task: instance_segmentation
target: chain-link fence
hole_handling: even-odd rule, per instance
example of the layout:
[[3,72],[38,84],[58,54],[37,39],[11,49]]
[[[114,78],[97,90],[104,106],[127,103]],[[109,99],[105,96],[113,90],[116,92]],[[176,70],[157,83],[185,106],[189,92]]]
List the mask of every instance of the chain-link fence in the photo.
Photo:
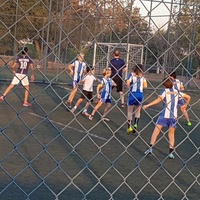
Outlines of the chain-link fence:
[[[200,40],[200,3],[196,0],[166,0],[161,1],[151,0],[70,0],[31,0],[0,0],[0,90],[2,95],[13,78],[12,64],[15,58],[20,55],[23,47],[28,46],[28,54],[33,60],[34,66],[35,80],[30,82],[29,100],[32,104],[31,108],[21,106],[25,88],[20,84],[13,88],[0,104],[0,175],[0,199],[129,199],[200,199],[199,156],[200,140],[199,136],[200,98],[199,92],[200,84],[199,50]],[[148,156],[144,155],[161,108],[158,106],[146,111],[142,110],[138,129],[136,133],[132,135],[126,133],[127,123],[127,113],[126,108],[121,108],[119,95],[113,89],[112,96],[112,107],[108,114],[111,122],[101,121],[102,107],[92,121],[81,115],[82,109],[78,109],[74,114],[70,113],[65,103],[71,90],[71,77],[66,67],[77,58],[77,54],[81,52],[85,53],[85,61],[87,65],[95,65],[97,77],[102,77],[102,69],[108,66],[113,50],[117,47],[130,70],[137,63],[144,63],[144,74],[148,83],[148,87],[144,92],[145,96],[144,103],[149,102],[157,96],[162,88],[162,80],[171,70],[176,71],[179,79],[183,82],[188,94],[192,97],[188,110],[192,126],[187,127],[183,115],[179,110],[178,126],[176,132],[175,160],[168,159],[167,148],[168,141],[167,130],[164,129],[155,146],[155,152]],[[127,101],[128,91],[124,83],[125,102]],[[78,93],[73,103],[80,97]],[[94,107],[92,102],[90,109]]]

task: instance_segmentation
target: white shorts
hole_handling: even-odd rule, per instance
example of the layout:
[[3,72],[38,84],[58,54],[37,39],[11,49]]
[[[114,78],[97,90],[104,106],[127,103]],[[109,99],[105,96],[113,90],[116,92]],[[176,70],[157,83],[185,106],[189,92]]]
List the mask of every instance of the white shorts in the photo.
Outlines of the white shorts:
[[22,85],[25,86],[29,85],[29,83],[28,76],[26,74],[22,74],[16,73],[11,83],[11,84],[16,85],[20,83],[20,81]]

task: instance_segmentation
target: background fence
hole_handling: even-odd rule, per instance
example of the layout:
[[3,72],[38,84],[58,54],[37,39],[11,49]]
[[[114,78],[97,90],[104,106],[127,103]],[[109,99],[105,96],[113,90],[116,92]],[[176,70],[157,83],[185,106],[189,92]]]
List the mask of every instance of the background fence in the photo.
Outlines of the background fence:
[[[166,0],[161,1],[151,0],[98,0],[83,1],[75,0],[70,1],[64,0],[5,0],[0,2],[0,77],[1,83],[0,88],[1,94],[5,90],[13,76],[10,68],[15,57],[20,54],[22,47],[29,46],[29,56],[34,59],[35,75],[35,81],[31,82],[30,101],[34,105],[30,108],[25,108],[21,105],[24,89],[21,85],[15,87],[0,105],[0,175],[0,199],[137,199],[199,199],[200,195],[199,164],[199,154],[200,140],[199,136],[200,98],[199,91],[200,85],[199,50],[200,40],[200,4],[198,0]],[[179,123],[176,134],[175,160],[167,160],[167,146],[168,140],[164,129],[161,135],[154,154],[148,157],[143,154],[148,145],[160,107],[159,106],[142,113],[138,132],[134,135],[126,135],[126,110],[118,107],[119,97],[113,90],[113,106],[109,114],[111,122],[107,123],[100,120],[101,110],[92,122],[80,115],[81,109],[73,115],[68,111],[64,103],[70,92],[71,78],[66,70],[66,66],[76,58],[77,53],[85,52],[85,60],[88,65],[93,65],[95,57],[100,56],[106,64],[110,59],[110,52],[102,48],[102,44],[116,44],[123,49],[122,57],[127,61],[127,55],[132,58],[127,62],[130,67],[140,60],[145,66],[144,74],[147,78],[149,87],[145,92],[145,103],[157,97],[162,87],[161,81],[169,71],[176,70],[192,98],[188,111],[192,122],[192,127],[187,127],[183,118],[179,112]],[[138,61],[136,59],[128,44],[133,44],[142,47]],[[101,76],[102,65],[100,61],[95,61],[98,75]],[[95,54],[95,48],[102,50]],[[126,98],[128,91],[124,88]]]

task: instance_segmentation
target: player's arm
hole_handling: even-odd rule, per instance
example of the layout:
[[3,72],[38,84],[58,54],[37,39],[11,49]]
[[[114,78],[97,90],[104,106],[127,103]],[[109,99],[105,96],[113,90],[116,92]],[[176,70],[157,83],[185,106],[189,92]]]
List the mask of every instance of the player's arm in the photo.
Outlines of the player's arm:
[[185,89],[183,83],[181,81],[180,87],[180,91],[184,91]]
[[112,79],[112,86],[115,86],[116,88],[117,85]]
[[158,98],[153,101],[152,102],[148,104],[143,106],[143,109],[146,109],[151,106],[155,105],[159,103],[163,100],[163,97],[162,96],[158,96]]
[[101,95],[100,96],[100,91],[103,87],[104,86],[100,83],[99,85],[98,83],[96,90],[97,94],[97,98],[100,99]]
[[122,70],[122,71],[124,74],[127,70],[127,66],[125,64]]
[[11,67],[13,74],[16,74],[16,70],[17,62],[14,62],[12,66]]
[[144,79],[143,84],[143,88],[147,88],[148,84],[147,85],[147,81],[148,80]]
[[71,64],[69,64],[67,68],[68,69],[71,76],[73,75],[73,67],[75,67]]
[[29,67],[30,67],[31,73],[31,78],[30,76],[31,81],[34,81],[34,70],[33,63],[31,63]]

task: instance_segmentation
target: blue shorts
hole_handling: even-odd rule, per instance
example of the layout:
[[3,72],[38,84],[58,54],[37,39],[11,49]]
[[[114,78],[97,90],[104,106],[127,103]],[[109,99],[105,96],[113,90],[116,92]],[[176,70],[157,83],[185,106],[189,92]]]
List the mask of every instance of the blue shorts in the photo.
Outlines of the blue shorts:
[[100,101],[104,103],[111,103],[111,99],[107,99],[101,98]]
[[72,86],[73,88],[77,87],[77,84],[81,81],[79,80],[75,81],[74,79],[72,82]]
[[179,99],[178,102],[178,106],[180,107],[184,105],[185,104],[184,99]]
[[144,98],[144,94],[140,92],[139,93],[135,92],[136,93],[130,93],[128,99],[128,106],[133,106],[134,105],[138,106],[141,105],[142,102]]
[[173,118],[165,118],[161,116],[159,116],[159,118],[157,120],[156,124],[166,127],[170,128],[171,127],[176,128],[176,126],[177,120]]

